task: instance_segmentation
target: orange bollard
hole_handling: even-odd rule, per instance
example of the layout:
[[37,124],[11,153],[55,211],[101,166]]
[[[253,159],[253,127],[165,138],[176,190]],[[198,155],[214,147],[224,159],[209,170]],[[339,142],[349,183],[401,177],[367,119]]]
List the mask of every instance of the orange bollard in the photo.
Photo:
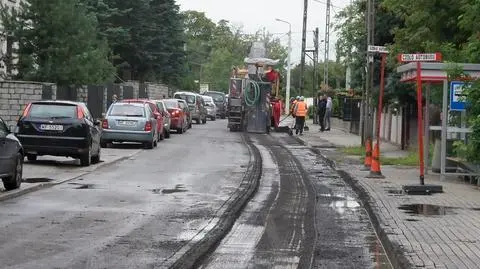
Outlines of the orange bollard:
[[370,171],[371,167],[372,159],[372,143],[370,139],[368,138],[366,141],[366,154],[365,158],[363,171]]
[[368,177],[369,178],[386,178],[382,175],[381,171],[380,166],[380,152],[378,143],[376,143],[374,147],[372,158],[370,174]]

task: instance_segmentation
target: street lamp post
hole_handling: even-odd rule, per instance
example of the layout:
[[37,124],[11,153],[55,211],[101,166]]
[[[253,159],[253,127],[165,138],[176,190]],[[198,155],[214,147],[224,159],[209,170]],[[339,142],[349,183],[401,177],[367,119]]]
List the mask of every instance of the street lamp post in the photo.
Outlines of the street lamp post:
[[285,23],[289,25],[289,30],[288,37],[289,35],[288,47],[287,66],[287,76],[286,91],[285,110],[288,114],[289,109],[290,95],[291,75],[291,40],[292,36],[291,27],[291,23],[288,22],[277,18],[277,21]]

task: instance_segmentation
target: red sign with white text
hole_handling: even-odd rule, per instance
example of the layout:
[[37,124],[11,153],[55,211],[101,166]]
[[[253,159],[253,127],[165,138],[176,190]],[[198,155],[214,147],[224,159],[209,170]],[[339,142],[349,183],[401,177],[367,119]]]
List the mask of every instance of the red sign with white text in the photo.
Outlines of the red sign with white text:
[[443,59],[441,53],[436,52],[438,53],[430,53],[410,54],[402,54],[398,55],[398,60],[401,62],[439,62]]

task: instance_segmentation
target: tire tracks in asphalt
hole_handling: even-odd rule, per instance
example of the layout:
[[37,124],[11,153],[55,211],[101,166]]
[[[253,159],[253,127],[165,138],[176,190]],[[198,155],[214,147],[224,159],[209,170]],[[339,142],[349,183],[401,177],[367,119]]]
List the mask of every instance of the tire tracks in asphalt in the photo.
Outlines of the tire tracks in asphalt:
[[262,172],[262,160],[259,149],[253,144],[248,135],[242,133],[242,137],[250,153],[251,158],[239,188],[223,205],[218,211],[218,216],[208,228],[208,233],[203,230],[198,232],[196,236],[188,243],[160,265],[153,267],[158,268],[184,269],[193,268],[201,262],[217,246],[224,236],[228,234],[237,219],[248,202],[253,196],[258,188]]
[[314,201],[307,175],[298,161],[288,150],[271,136],[261,135],[250,135],[260,150],[263,160],[263,171],[259,190],[242,213],[231,232],[221,242],[216,250],[207,258],[200,268],[212,269],[225,268],[311,268],[315,233],[314,224]]

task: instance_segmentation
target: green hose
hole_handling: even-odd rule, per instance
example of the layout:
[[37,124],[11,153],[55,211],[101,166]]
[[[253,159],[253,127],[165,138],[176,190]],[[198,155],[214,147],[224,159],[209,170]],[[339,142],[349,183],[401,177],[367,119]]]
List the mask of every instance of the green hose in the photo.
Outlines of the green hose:
[[[244,96],[245,102],[246,105],[251,107],[256,105],[259,101],[261,92],[259,84],[254,81],[249,81],[249,86],[251,85],[253,85],[254,94],[254,98],[252,99],[248,96],[250,95],[249,92],[245,92]],[[253,88],[249,87],[249,90],[253,90],[251,89]]]

